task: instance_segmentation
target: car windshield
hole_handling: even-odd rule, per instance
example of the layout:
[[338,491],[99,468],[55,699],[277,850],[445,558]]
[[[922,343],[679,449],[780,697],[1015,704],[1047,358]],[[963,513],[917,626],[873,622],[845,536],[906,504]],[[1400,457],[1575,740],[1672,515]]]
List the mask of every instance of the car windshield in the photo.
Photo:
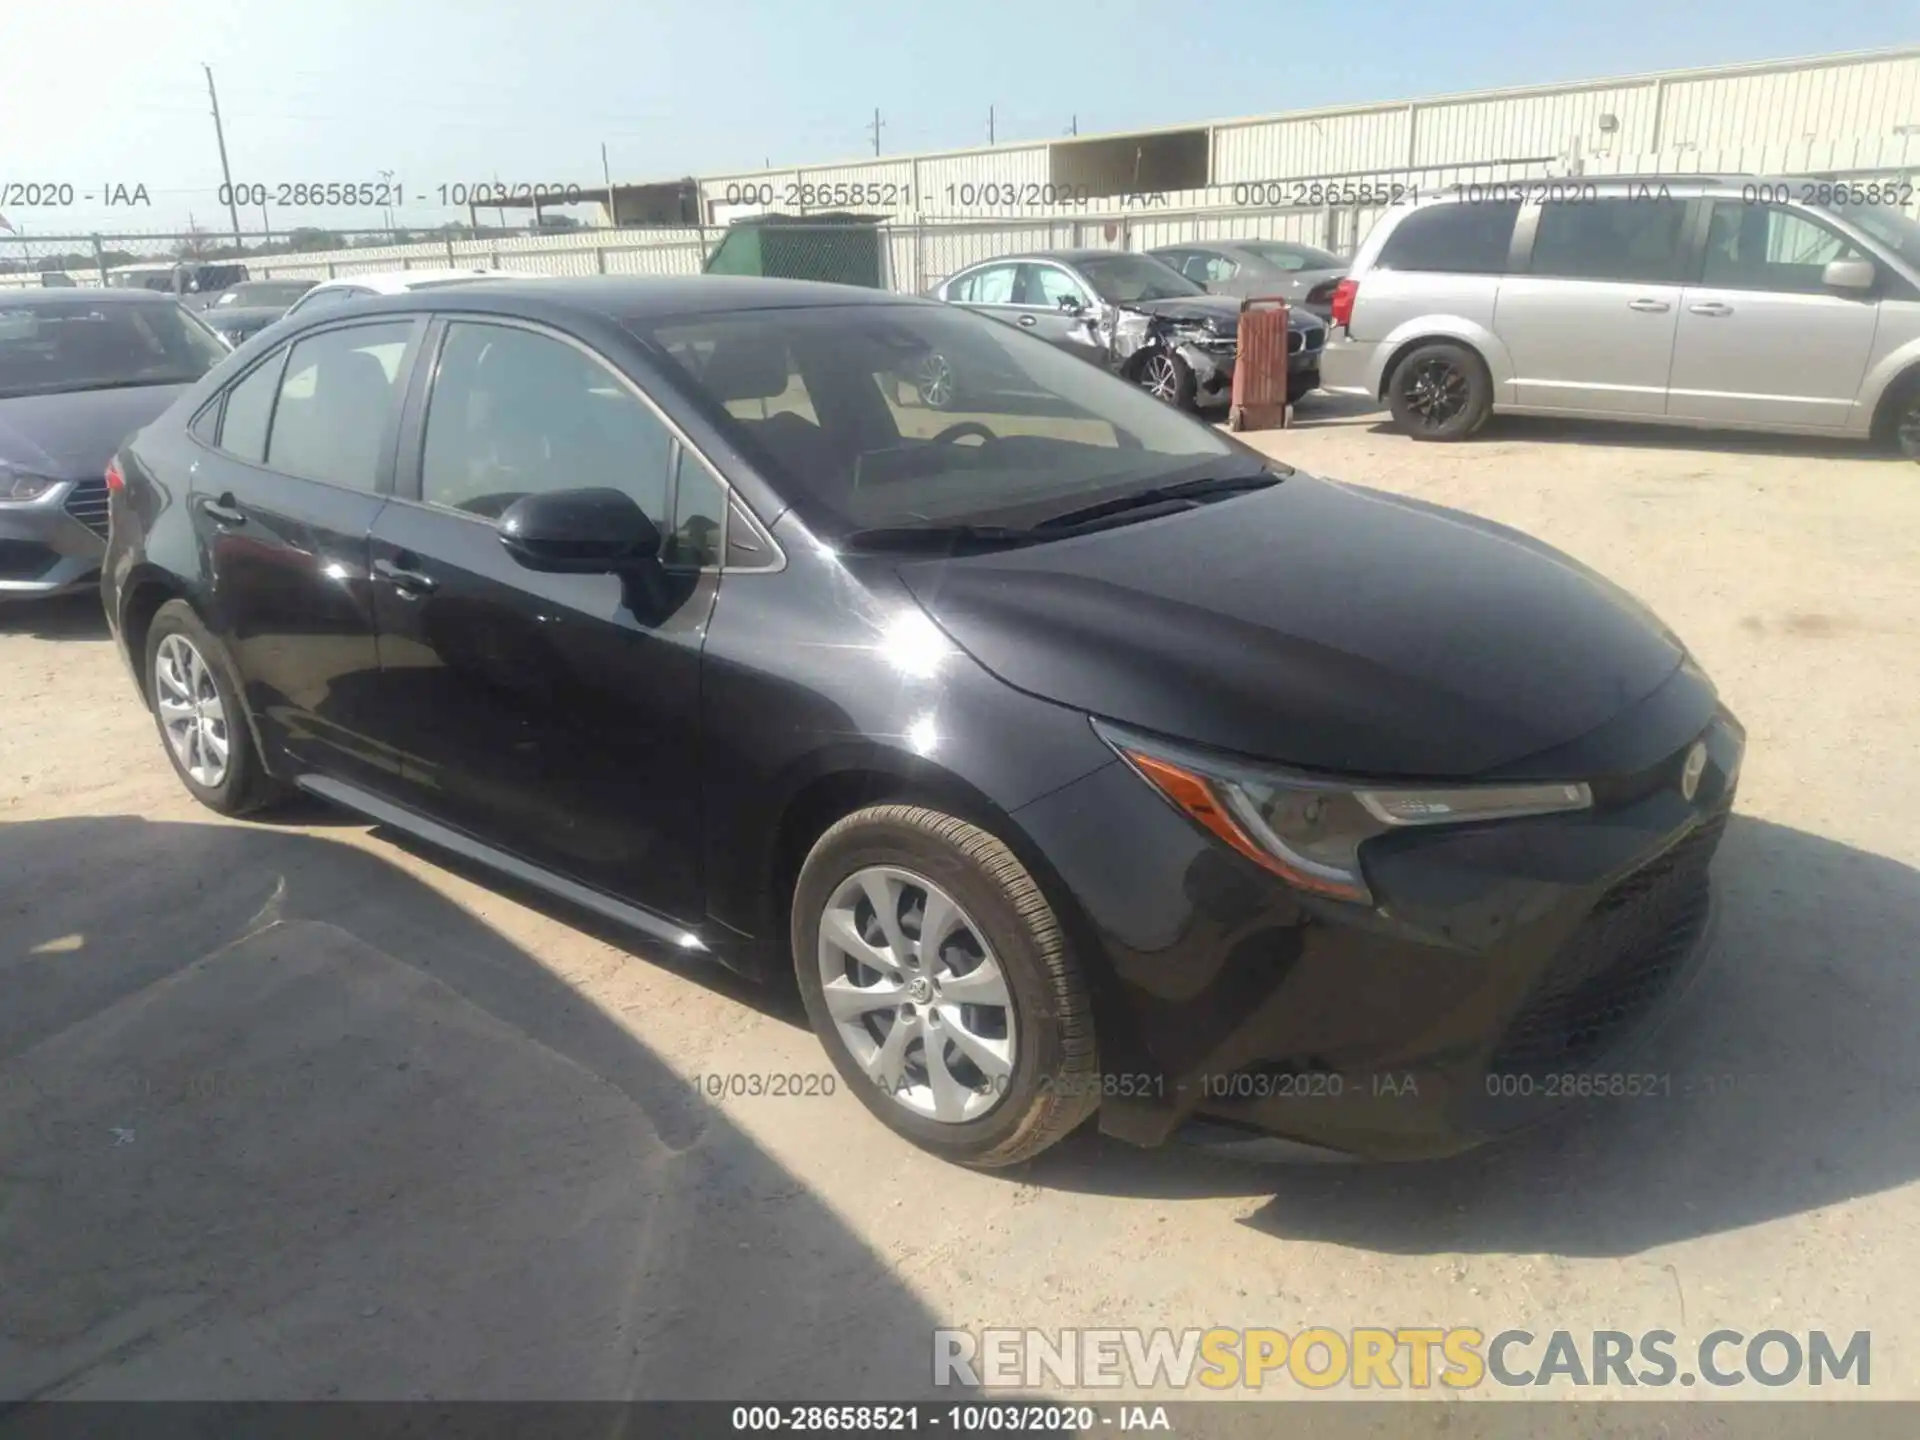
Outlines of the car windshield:
[[911,528],[943,531],[962,526],[1022,527],[1069,509],[1174,482],[1262,473],[1262,461],[1105,370],[1005,324],[941,305],[872,305],[737,312],[629,326],[654,347],[672,384],[768,475],[814,533],[835,542],[859,532]]
[[1881,204],[1834,203],[1824,208],[1861,230],[1894,251],[1909,265],[1920,266],[1920,223],[1893,206]]
[[85,303],[64,297],[57,304],[0,300],[0,397],[150,385],[183,384],[197,380],[230,352],[213,333],[176,303]]
[[1279,269],[1287,271],[1333,269],[1342,269],[1344,262],[1330,253],[1313,247],[1289,243],[1249,241],[1239,243],[1239,247]]
[[1204,287],[1190,280],[1167,264],[1150,256],[1126,252],[1076,259],[1073,263],[1104,301],[1121,304],[1207,294]]

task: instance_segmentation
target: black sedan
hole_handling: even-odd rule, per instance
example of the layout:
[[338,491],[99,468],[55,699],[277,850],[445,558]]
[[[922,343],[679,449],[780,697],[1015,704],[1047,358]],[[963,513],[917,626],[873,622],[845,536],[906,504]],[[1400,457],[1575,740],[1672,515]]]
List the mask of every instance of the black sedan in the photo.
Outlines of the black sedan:
[[243,281],[222,292],[205,308],[202,318],[235,348],[284,315],[288,309],[318,282],[304,279]]
[[121,441],[156,416],[227,353],[225,347],[172,298],[148,291],[75,288],[7,292],[0,296],[0,600],[50,596],[93,585],[104,549],[108,511],[104,470]]
[[[122,448],[111,473],[113,530],[103,587],[110,623],[187,790],[227,814],[305,790],[624,923],[679,953],[797,982],[817,1034],[848,1088],[900,1135],[970,1165],[1019,1162],[1086,1122],[1143,1145],[1188,1129],[1370,1156],[1443,1154],[1513,1127],[1621,1053],[1668,1005],[1705,954],[1709,864],[1732,804],[1744,736],[1680,641],[1631,598],[1551,548],[1470,516],[1296,473],[1019,330],[943,306],[850,288],[755,278],[540,280],[397,295],[287,321],[276,340],[241,351]],[[945,356],[974,399],[960,417],[924,405],[913,382],[931,353]]]
[[[1017,326],[1105,366],[1166,402],[1185,408],[1227,405],[1238,355],[1239,299],[1214,295],[1151,254],[1079,248],[1000,257],[955,273],[931,292],[932,296]],[[1325,320],[1300,307],[1288,315],[1288,402],[1320,385],[1320,359],[1327,333]],[[937,357],[919,386],[930,401],[952,392],[953,380]]]

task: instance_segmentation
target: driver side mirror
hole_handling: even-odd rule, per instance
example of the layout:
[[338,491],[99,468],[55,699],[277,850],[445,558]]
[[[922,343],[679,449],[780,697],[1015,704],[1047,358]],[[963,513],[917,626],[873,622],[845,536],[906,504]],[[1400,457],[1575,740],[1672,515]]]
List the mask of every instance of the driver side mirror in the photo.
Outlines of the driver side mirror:
[[1072,295],[1061,295],[1057,302],[1059,309],[1070,315],[1080,315],[1088,308],[1083,300]]
[[1864,258],[1835,259],[1826,264],[1822,273],[1822,283],[1826,288],[1863,292],[1871,290],[1877,279],[1877,271],[1872,261]]
[[658,529],[635,501],[622,490],[600,487],[527,495],[509,504],[497,523],[502,543],[514,560],[525,568],[542,573],[597,574],[626,572],[658,557],[663,542]]

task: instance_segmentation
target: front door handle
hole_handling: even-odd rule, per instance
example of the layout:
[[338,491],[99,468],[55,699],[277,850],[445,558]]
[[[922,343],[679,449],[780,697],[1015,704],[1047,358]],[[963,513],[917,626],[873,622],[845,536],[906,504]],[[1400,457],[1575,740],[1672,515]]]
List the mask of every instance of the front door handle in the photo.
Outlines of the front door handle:
[[429,593],[437,587],[438,582],[430,575],[403,567],[383,558],[375,561],[373,567],[375,574],[392,585],[399,594],[405,597],[413,597]]
[[1733,308],[1729,305],[1722,302],[1702,302],[1688,306],[1690,313],[1711,317],[1723,317],[1733,313]]
[[203,502],[202,511],[219,524],[226,526],[243,526],[247,520],[246,514],[235,506],[234,497],[230,494],[223,494],[218,502],[210,501]]
[[1019,326],[1030,328],[1036,325],[1038,319],[1034,316],[1029,314],[1020,316],[1018,322]]
[[1669,302],[1650,298],[1639,298],[1629,302],[1629,309],[1645,313],[1665,313],[1671,309]]

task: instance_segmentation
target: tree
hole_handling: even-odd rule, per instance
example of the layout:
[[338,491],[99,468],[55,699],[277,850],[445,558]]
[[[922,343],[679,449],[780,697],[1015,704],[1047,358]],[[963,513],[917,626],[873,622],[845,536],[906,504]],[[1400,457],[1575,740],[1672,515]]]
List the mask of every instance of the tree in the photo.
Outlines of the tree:
[[316,252],[346,248],[343,238],[335,232],[309,227],[297,227],[287,236],[287,250],[296,253]]

